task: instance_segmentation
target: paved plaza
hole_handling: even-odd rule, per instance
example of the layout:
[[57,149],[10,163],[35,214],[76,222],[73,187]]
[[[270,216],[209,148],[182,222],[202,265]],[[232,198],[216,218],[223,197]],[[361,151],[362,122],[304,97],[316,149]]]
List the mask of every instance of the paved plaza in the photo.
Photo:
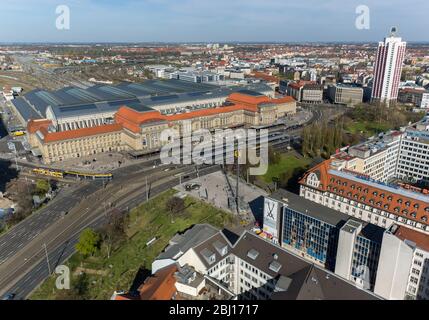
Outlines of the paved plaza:
[[[192,180],[176,187],[176,190],[189,195],[203,200],[220,209],[231,212],[236,213],[235,202],[236,182],[236,178],[231,176],[226,176],[223,172],[219,171],[206,176]],[[260,189],[255,186],[248,184],[241,180],[239,184],[239,188],[240,206],[242,213],[246,214],[253,220],[252,216],[257,215],[252,205],[257,199],[268,195],[264,190]],[[186,185],[198,184],[200,188],[192,190],[186,190]]]

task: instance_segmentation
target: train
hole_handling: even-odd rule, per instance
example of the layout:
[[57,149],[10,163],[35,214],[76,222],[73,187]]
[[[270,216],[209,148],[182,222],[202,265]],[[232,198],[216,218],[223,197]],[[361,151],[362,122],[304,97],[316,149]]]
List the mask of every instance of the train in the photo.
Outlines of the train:
[[57,170],[42,168],[36,168],[31,171],[35,174],[44,176],[63,179],[66,178],[77,178],[97,180],[112,180],[113,178],[113,174],[109,173],[86,173],[75,171],[65,171]]
[[64,178],[64,173],[60,171],[56,171],[48,169],[38,168],[36,168],[32,170],[33,173],[37,175],[41,175],[50,177],[59,178]]

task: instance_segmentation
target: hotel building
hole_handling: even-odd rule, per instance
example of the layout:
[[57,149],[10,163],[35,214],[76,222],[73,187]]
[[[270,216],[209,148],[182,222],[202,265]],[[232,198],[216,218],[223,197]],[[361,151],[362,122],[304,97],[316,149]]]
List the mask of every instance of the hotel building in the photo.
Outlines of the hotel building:
[[406,46],[406,42],[403,42],[401,38],[396,36],[396,28],[393,27],[389,36],[384,39],[384,42],[379,42],[374,69],[374,78],[372,92],[372,100],[377,101],[384,102],[388,104],[392,101],[394,102],[397,100],[402,71],[402,67],[405,55]]

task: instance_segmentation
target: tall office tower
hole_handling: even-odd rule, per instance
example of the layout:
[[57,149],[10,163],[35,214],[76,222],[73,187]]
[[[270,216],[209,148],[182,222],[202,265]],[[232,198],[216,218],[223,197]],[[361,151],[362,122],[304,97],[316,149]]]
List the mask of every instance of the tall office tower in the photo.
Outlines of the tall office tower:
[[403,42],[401,38],[396,35],[397,30],[396,27],[392,27],[390,35],[385,38],[384,42],[379,42],[374,71],[374,78],[372,92],[372,100],[375,101],[385,102],[387,105],[391,102],[395,102],[398,96],[399,85],[402,71],[402,66],[405,54],[406,46],[406,42]]

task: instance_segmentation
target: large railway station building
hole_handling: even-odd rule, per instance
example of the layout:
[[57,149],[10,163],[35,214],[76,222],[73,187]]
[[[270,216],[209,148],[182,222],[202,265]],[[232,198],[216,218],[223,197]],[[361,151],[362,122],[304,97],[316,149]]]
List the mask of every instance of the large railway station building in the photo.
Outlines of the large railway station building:
[[213,130],[218,129],[272,125],[279,119],[296,112],[296,101],[291,97],[276,99],[271,88],[263,84],[253,84],[242,87],[221,87],[203,84],[190,84],[175,80],[160,81],[156,80],[138,84],[127,83],[116,86],[96,86],[85,90],[74,88],[66,88],[56,92],[36,90],[14,101],[15,110],[27,125],[28,140],[33,149],[42,156],[46,164],[73,158],[78,158],[105,152],[130,152],[134,154],[142,154],[156,152],[162,147],[160,136],[164,129],[175,129],[182,134],[184,131],[204,129]]

